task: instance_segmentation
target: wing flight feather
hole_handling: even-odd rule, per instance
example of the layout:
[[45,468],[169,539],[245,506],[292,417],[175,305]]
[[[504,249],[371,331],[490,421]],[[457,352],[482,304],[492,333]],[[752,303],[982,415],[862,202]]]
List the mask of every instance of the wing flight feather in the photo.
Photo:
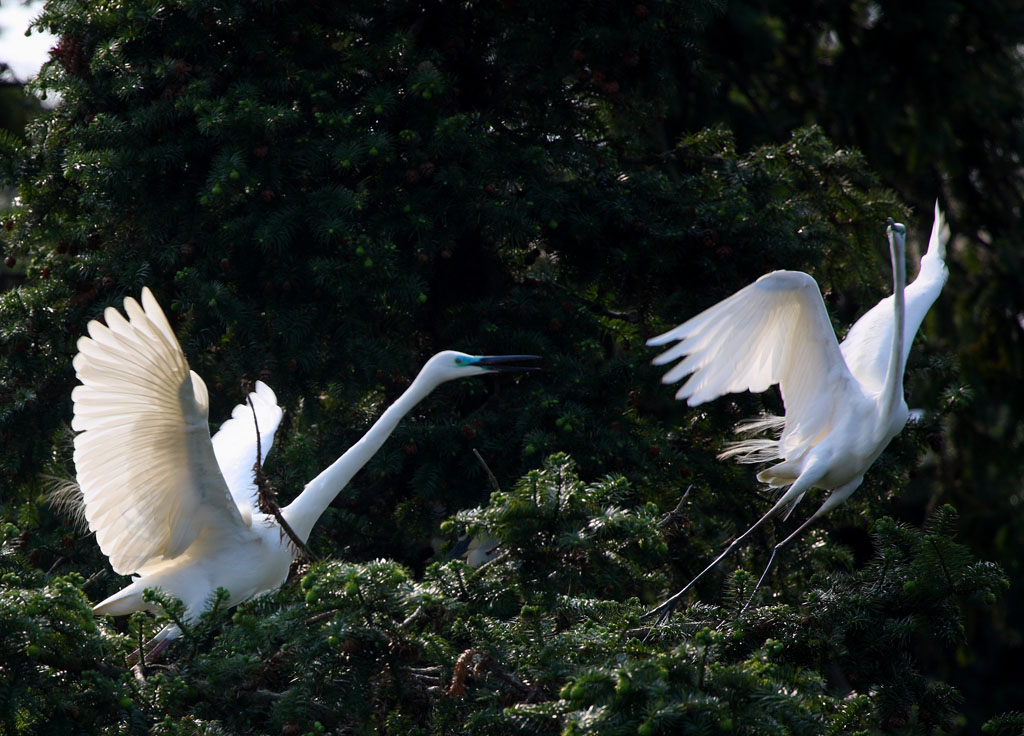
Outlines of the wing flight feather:
[[80,338],[74,365],[80,384],[73,390],[76,470],[89,528],[96,532],[97,542],[116,572],[131,575],[152,561],[177,557],[189,546],[204,527],[220,525],[225,531],[245,527],[220,473],[209,436],[207,391],[200,377],[190,370],[166,317],[148,288],[142,289],[142,304],[131,298],[125,300],[126,319],[113,307],[104,312],[105,325],[95,320],[88,324],[88,337]]
[[671,330],[648,341],[653,347],[677,342],[653,361],[658,366],[683,358],[664,375],[663,382],[672,383],[692,374],[675,395],[693,407],[725,394],[744,391],[759,392],[779,383],[785,407],[785,428],[780,439],[780,456],[790,457],[816,442],[831,425],[835,411],[854,382],[841,354],[817,284],[812,277],[802,272],[774,271]]

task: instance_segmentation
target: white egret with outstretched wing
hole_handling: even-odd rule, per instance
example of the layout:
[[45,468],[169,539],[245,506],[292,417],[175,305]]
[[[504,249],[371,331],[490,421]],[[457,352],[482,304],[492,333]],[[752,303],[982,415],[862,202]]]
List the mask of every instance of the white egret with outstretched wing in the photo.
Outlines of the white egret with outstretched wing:
[[785,408],[785,417],[767,416],[739,425],[738,433],[778,432],[778,438],[752,437],[733,444],[721,457],[735,457],[741,462],[776,462],[756,475],[759,480],[774,487],[788,487],[768,512],[740,536],[686,586],[657,608],[661,622],[670,614],[678,598],[770,517],[781,515],[786,519],[810,488],[822,488],[831,492],[816,512],[775,547],[758,587],[763,582],[779,550],[817,519],[846,500],[861,483],[865,472],[909,419],[903,389],[903,374],[913,337],[946,280],[945,249],[948,233],[937,203],[931,237],[916,280],[906,287],[905,264],[905,226],[890,221],[887,231],[892,259],[894,291],[859,319],[841,345],[835,336],[817,282],[805,272],[773,271],[677,327],[648,341],[648,346],[675,344],[652,361],[658,366],[678,361],[662,378],[666,384],[691,376],[675,395],[693,407],[731,392],[761,392],[778,383]]
[[[260,381],[249,397],[252,405],[238,405],[212,440],[208,424],[209,399],[204,381],[190,368],[167,320],[148,287],[142,290],[141,304],[131,297],[123,302],[128,319],[112,307],[104,311],[104,322],[89,322],[88,337],[80,338],[74,365],[80,384],[73,390],[76,470],[85,518],[116,573],[135,576],[134,582],[94,606],[95,613],[119,615],[154,607],[142,598],[145,588],[159,589],[184,601],[186,622],[198,618],[219,586],[230,591],[229,606],[280,586],[287,577],[294,551],[276,518],[259,510],[254,473],[259,425],[261,453],[265,458],[283,414],[272,390]],[[406,413],[444,381],[498,371],[530,370],[512,363],[536,356],[476,356],[446,350],[429,359],[410,386],[357,443],[313,480],[279,513],[304,544],[317,520],[349,480],[378,450]],[[180,632],[173,626],[165,628],[157,639],[171,639]]]

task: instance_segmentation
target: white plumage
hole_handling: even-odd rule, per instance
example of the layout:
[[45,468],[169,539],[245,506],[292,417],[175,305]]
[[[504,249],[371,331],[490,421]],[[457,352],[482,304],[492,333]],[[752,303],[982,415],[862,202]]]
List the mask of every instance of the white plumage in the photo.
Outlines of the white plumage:
[[[129,297],[123,303],[128,320],[112,307],[104,311],[105,325],[95,320],[88,324],[88,337],[80,338],[74,367],[81,384],[73,390],[76,470],[85,518],[116,573],[135,576],[131,584],[93,607],[96,613],[120,615],[152,607],[143,600],[143,590],[155,587],[184,601],[187,622],[199,616],[219,586],[229,590],[229,606],[280,586],[287,578],[293,550],[274,517],[259,511],[254,474],[257,442],[252,407],[240,403],[211,440],[208,423],[208,394],[202,379],[191,370],[162,311],[148,288],[143,288],[141,304]],[[408,389],[352,448],[314,479],[280,514],[304,543],[316,521],[352,476],[373,456],[407,412],[443,381],[494,371],[530,370],[507,363],[535,356],[473,356],[445,350],[429,359]],[[283,414],[271,389],[260,381],[249,396],[256,413],[263,459],[269,451]],[[177,627],[166,627],[157,640],[177,636]]]
[[256,414],[256,420],[260,433],[261,464],[265,461],[273,442],[274,436],[284,414],[278,405],[275,393],[263,381],[256,381],[253,392],[248,395],[252,405],[240,404],[233,408],[231,418],[224,422],[212,439],[213,448],[221,471],[235,504],[241,509],[258,507],[257,490],[253,470],[256,460],[255,428],[253,421],[253,408]]
[[87,521],[115,571],[121,574],[142,573],[150,566],[181,555],[205,528],[245,526],[220,472],[209,436],[207,391],[200,377],[190,371],[175,337],[148,288],[142,292],[143,307],[132,298],[124,302],[131,323],[112,307],[104,311],[106,326],[94,320],[88,324],[89,337],[80,338],[74,366],[81,384],[72,393],[75,412],[72,427],[76,431],[74,459]]
[[[882,391],[894,325],[894,296],[889,296],[878,303],[855,323],[840,346],[840,350],[852,374],[863,385],[877,391]],[[909,355],[913,340],[925,316],[939,295],[948,277],[948,270],[945,263],[945,247],[949,237],[949,230],[936,201],[933,224],[926,253],[922,256],[917,277],[905,289],[905,336],[902,356],[904,363]]]
[[647,342],[653,346],[680,341],[653,361],[660,366],[686,356],[663,376],[663,383],[672,383],[693,372],[692,376],[675,395],[693,407],[728,393],[746,391],[761,392],[778,383],[786,407],[785,428],[779,445],[782,458],[810,444],[826,428],[851,387],[852,377],[844,362],[815,280],[806,273],[776,270],[676,328]]
[[912,339],[947,278],[943,252],[948,235],[937,203],[929,246],[915,282],[905,286],[905,227],[894,223],[888,229],[893,267],[894,293],[869,310],[853,327],[842,344],[838,343],[816,282],[804,272],[774,271],[677,327],[648,341],[651,347],[677,343],[653,360],[657,366],[679,361],[661,379],[667,384],[691,376],[675,395],[692,407],[731,392],[761,392],[778,383],[785,407],[785,417],[766,417],[739,425],[738,432],[779,431],[778,438],[750,438],[734,444],[722,457],[738,457],[741,462],[781,461],[759,472],[758,479],[773,486],[789,486],[772,508],[684,588],[657,609],[666,617],[677,599],[756,528],[773,515],[790,513],[808,490],[816,487],[832,491],[820,508],[792,534],[776,546],[765,575],[778,551],[813,521],[847,499],[860,484],[867,469],[908,420],[902,385],[903,374]]

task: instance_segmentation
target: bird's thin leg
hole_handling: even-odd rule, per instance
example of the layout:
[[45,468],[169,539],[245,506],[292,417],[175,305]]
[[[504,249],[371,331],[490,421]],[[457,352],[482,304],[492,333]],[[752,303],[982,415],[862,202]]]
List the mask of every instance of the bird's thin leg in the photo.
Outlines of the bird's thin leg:
[[162,651],[169,645],[172,640],[169,638],[165,638],[156,643],[146,656],[152,661],[153,659],[157,658]]
[[764,522],[776,513],[788,500],[789,493],[778,501],[772,508],[746,531],[738,537],[717,557],[703,570],[685,586],[659,606],[644,614],[644,618],[659,613],[655,626],[659,626],[669,618],[674,610],[677,601],[682,596],[700,579],[738,546],[755,530]]
[[775,561],[777,555],[779,551],[793,540],[820,515],[816,512],[802,524],[792,533],[774,547],[768,563],[754,588],[751,593],[746,603],[740,611],[741,616],[750,605],[757,591],[765,580]]
[[754,596],[766,578],[774,563],[778,552],[791,542],[816,520],[825,515],[834,508],[844,502],[862,482],[862,476],[834,490],[823,503],[819,509],[794,531],[774,547],[768,563],[757,584],[751,593],[746,603],[740,611],[741,615],[749,606],[753,600]]
[[161,629],[157,634],[144,644],[140,642],[140,647],[128,655],[127,661],[129,665],[140,665],[144,668],[147,663],[155,661],[164,649],[181,633],[179,628],[175,625],[169,625]]
[[[659,626],[670,617],[679,598],[683,595],[702,577],[738,546],[755,530],[768,519],[776,515],[789,504],[797,504],[805,492],[821,479],[825,472],[825,468],[818,465],[811,465],[806,468],[797,479],[766,513],[746,531],[732,542],[728,547],[691,581],[678,592],[656,608],[647,613],[645,617],[658,613],[658,618],[654,626]],[[812,519],[823,512],[825,505],[815,513]]]

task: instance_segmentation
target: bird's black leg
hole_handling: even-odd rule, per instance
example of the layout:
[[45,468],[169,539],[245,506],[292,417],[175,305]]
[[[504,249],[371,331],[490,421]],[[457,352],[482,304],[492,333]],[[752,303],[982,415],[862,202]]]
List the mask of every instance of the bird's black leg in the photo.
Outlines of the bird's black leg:
[[745,532],[737,538],[703,570],[685,586],[663,603],[643,616],[648,617],[657,613],[658,617],[655,626],[659,626],[668,620],[674,610],[677,601],[682,596],[701,578],[744,541],[747,537],[780,508],[781,500]]
[[757,591],[761,586],[765,580],[775,561],[778,552],[792,541],[808,526],[819,517],[819,512],[816,512],[788,536],[774,547],[768,563],[755,587],[751,593],[746,603],[740,611],[741,616],[752,602]]

